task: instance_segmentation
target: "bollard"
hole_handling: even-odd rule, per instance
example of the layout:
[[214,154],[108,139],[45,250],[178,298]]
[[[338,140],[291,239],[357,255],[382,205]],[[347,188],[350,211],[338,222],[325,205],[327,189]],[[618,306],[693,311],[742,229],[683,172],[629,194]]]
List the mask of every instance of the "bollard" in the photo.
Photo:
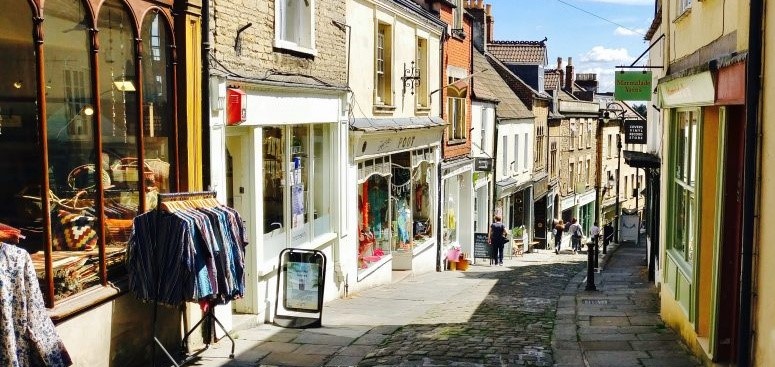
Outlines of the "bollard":
[[595,284],[594,275],[594,252],[592,244],[588,244],[587,247],[588,262],[587,271],[587,280],[585,290],[588,291],[597,291]]

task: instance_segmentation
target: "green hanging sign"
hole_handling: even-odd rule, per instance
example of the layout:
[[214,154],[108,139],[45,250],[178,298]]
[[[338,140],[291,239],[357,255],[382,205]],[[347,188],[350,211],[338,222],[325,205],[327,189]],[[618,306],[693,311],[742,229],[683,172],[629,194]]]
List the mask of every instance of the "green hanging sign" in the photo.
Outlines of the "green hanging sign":
[[652,90],[652,75],[651,71],[617,71],[615,74],[615,84],[614,99],[621,101],[646,101],[651,100]]

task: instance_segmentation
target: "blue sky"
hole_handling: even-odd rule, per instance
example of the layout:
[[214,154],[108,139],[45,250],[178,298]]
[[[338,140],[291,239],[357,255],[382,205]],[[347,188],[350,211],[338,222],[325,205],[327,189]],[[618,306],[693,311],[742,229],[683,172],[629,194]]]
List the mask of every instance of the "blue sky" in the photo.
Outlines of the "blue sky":
[[[539,41],[546,37],[549,57],[547,68],[556,68],[558,56],[563,58],[563,66],[567,65],[567,58],[572,57],[576,73],[597,73],[601,92],[613,91],[613,72],[616,65],[630,65],[649,45],[642,39],[653,18],[654,10],[654,0],[485,0],[485,4],[492,4],[492,11],[495,19],[494,32],[494,40],[518,40]],[[646,55],[637,64],[645,65]]]

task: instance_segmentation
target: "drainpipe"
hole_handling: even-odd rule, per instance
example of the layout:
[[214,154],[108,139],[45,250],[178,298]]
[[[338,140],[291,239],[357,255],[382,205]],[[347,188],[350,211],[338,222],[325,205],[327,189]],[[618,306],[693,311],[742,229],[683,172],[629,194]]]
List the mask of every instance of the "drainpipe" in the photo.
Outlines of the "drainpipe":
[[[438,211],[436,229],[437,248],[436,255],[436,271],[438,272],[443,271],[442,266],[442,258],[441,254],[442,246],[442,232],[441,228],[442,220],[442,205],[443,201],[442,192],[442,171],[441,164],[444,159],[444,149],[445,145],[444,136],[446,132],[446,128],[443,129],[440,145],[440,159],[437,163],[437,209]],[[444,69],[444,62],[445,44],[447,37],[446,31],[444,31],[440,39],[440,54],[439,63],[440,71],[439,76],[440,82],[439,87],[443,89],[445,84],[444,79],[445,72]],[[443,90],[439,89],[439,101],[440,115],[443,120],[443,94],[444,96]]]
[[210,189],[211,180],[210,165],[210,117],[211,113],[210,104],[210,80],[209,53],[211,49],[210,44],[210,0],[204,0],[202,3],[202,37],[201,60],[202,66],[201,89],[202,141],[201,139],[202,153],[202,189]]
[[494,110],[495,117],[494,121],[493,134],[493,170],[492,168],[493,176],[492,205],[491,218],[494,217],[495,213],[497,198],[497,168],[498,146],[498,128],[500,120],[497,116],[497,105]]
[[753,292],[752,288],[753,276],[753,260],[754,242],[756,238],[756,222],[757,218],[756,195],[758,180],[758,142],[759,130],[762,60],[763,0],[751,0],[749,10],[749,29],[748,62],[746,69],[745,94],[746,116],[743,173],[742,238],[740,284],[740,306],[738,335],[737,366],[751,366],[752,338],[752,314]]

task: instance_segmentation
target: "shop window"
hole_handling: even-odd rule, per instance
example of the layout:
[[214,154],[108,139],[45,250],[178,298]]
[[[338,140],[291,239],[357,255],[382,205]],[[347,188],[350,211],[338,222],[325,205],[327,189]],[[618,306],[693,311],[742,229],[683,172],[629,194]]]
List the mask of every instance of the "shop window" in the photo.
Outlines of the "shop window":
[[445,211],[442,218],[444,227],[443,238],[443,243],[446,245],[452,245],[458,243],[458,228],[457,223],[460,216],[458,204],[460,200],[460,189],[462,176],[458,175],[458,176],[449,178],[444,181],[444,203]]
[[363,177],[358,187],[358,206],[360,215],[359,226],[359,243],[357,256],[359,271],[367,269],[378,262],[391,253],[390,238],[391,238],[390,221],[391,216],[390,209],[390,195],[391,191],[390,184],[390,157],[385,157],[359,164],[359,177]]
[[290,189],[291,205],[290,204],[291,214],[291,243],[295,244],[308,242],[310,238],[309,218],[308,191],[310,187],[309,172],[310,157],[309,142],[309,125],[298,125],[291,128],[290,161],[286,163],[289,164],[288,185]]
[[287,242],[285,232],[286,225],[285,214],[286,175],[291,163],[287,157],[285,138],[286,140],[285,128],[279,127],[263,127],[263,183],[264,187],[263,198],[263,204],[264,260],[269,261],[275,258],[276,254],[286,247]]
[[432,221],[434,204],[431,199],[431,194],[434,183],[435,172],[434,165],[425,160],[414,166],[412,173],[412,179],[413,191],[412,196],[413,236],[416,246],[433,238],[433,230],[435,223]]
[[428,39],[417,37],[417,48],[416,52],[417,54],[416,67],[418,71],[420,79],[416,94],[416,103],[418,108],[429,108],[428,79]]
[[333,181],[333,172],[331,164],[336,161],[333,158],[332,147],[331,130],[327,124],[315,124],[313,128],[312,166],[313,174],[311,181],[312,189],[313,207],[311,208],[314,222],[313,236],[318,236],[333,232],[332,214],[332,201],[335,196],[333,189],[336,185]]
[[697,110],[683,110],[675,113],[675,124],[671,135],[672,157],[672,174],[669,182],[672,196],[672,207],[670,212],[672,216],[670,223],[673,223],[670,246],[681,259],[689,263],[693,263],[695,250],[697,223],[696,179],[699,154],[698,134],[699,125],[698,121],[699,115]]
[[[145,165],[154,173],[154,182],[148,182],[148,193],[158,192],[165,193],[172,190],[171,183],[177,178],[169,176],[174,170],[172,157],[173,123],[171,89],[172,72],[169,54],[169,33],[162,14],[157,10],[152,10],[145,18],[142,28],[143,52],[142,62],[143,78],[143,116],[144,152]],[[152,198],[156,195],[151,194],[147,209],[155,208],[156,202]]]
[[315,28],[314,18],[315,0],[275,0],[275,33],[274,46],[280,48],[288,49],[299,52],[315,54],[314,38]]
[[392,105],[392,35],[390,25],[383,23],[379,23],[377,27],[376,42],[375,86],[375,105]]
[[391,160],[392,164],[391,175],[391,187],[392,219],[393,226],[392,231],[393,235],[391,241],[393,251],[406,251],[411,250],[413,241],[412,230],[412,210],[411,195],[412,185],[410,152],[405,152],[392,155]]
[[[447,130],[448,139],[451,141],[466,141],[466,102],[465,93],[468,93],[464,88],[459,95],[453,95],[448,92],[447,103],[447,121],[449,124]],[[448,84],[452,84],[459,79],[453,77],[449,77]]]

